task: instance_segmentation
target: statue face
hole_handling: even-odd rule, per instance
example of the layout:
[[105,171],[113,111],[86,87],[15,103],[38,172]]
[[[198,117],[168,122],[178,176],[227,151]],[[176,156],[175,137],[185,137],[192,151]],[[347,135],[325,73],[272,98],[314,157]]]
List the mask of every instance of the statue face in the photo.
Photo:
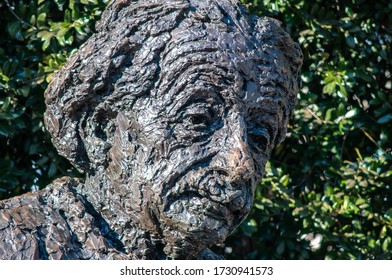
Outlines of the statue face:
[[[162,235],[172,243],[181,242],[197,243],[196,248],[201,248],[222,242],[244,219],[252,207],[255,187],[261,178],[267,160],[276,140],[279,126],[282,122],[281,105],[269,96],[274,96],[270,87],[260,85],[263,74],[257,63],[248,60],[243,54],[228,50],[226,42],[234,42],[239,45],[234,50],[241,49],[241,43],[234,40],[233,34],[223,33],[206,34],[215,45],[214,51],[198,51],[197,43],[189,43],[192,53],[186,46],[187,42],[173,41],[174,47],[161,54],[159,78],[148,96],[141,97],[133,102],[132,109],[128,109],[129,102],[121,100],[120,117],[117,117],[117,138],[113,142],[113,149],[120,151],[113,153],[111,163],[119,162],[118,155],[122,154],[122,166],[126,166],[129,170],[121,184],[130,190],[132,199],[142,201],[136,223],[141,227],[150,231],[157,224]],[[174,40],[181,40],[187,36],[188,30],[173,36]],[[117,146],[127,143],[133,147],[124,149]],[[188,248],[181,243],[178,248]]]
[[[234,82],[226,78],[231,75],[223,73],[211,81],[211,75],[204,75],[196,69],[180,75],[176,80],[181,80],[187,76],[187,82],[180,87],[174,86],[163,94],[159,89],[149,97],[139,100],[135,107],[140,108],[130,121],[133,125],[129,133],[138,147],[138,155],[134,158],[139,160],[139,164],[134,164],[133,178],[143,178],[136,188],[143,189],[144,207],[149,207],[159,221],[161,228],[174,235],[179,234],[209,245],[223,240],[241,223],[251,208],[253,201],[254,189],[260,178],[277,132],[278,112],[274,105],[264,100],[259,93],[241,95]],[[218,65],[209,64],[212,69]]]
[[87,174],[89,200],[113,226],[120,235],[128,229],[139,228],[149,233],[157,243],[162,238],[165,245],[164,252],[173,256],[177,250],[193,250],[189,255],[194,255],[207,246],[222,242],[245,218],[252,205],[255,185],[259,182],[271,149],[284,138],[287,121],[292,112],[298,85],[298,72],[302,62],[301,50],[282,29],[277,21],[246,16],[246,12],[232,1],[174,1],[113,1],[103,16],[97,35],[92,37],[69,60],[68,64],[55,76],[46,93],[47,110],[45,116],[46,125],[59,152]]

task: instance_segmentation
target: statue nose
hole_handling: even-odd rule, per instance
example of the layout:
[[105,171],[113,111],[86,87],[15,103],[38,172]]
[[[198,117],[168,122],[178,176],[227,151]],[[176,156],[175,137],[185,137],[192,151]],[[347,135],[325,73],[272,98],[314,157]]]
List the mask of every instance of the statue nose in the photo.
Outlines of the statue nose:
[[230,147],[228,147],[227,161],[229,172],[230,180],[235,183],[239,183],[242,181],[247,181],[254,176],[255,171],[254,162],[253,158],[251,156],[246,139],[246,135],[234,135],[232,139]]

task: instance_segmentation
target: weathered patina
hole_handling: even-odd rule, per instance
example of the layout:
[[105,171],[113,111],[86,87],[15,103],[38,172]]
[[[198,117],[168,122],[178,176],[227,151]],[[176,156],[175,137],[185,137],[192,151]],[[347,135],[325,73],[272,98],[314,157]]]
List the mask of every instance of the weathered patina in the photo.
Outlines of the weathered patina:
[[211,245],[221,243],[244,220],[252,206],[255,186],[260,180],[271,150],[284,139],[288,120],[292,114],[299,85],[299,71],[302,61],[301,51],[276,20],[252,16],[235,0],[169,0],[143,1],[118,0],[111,3],[105,11],[94,35],[75,53],[54,77],[46,92],[45,124],[59,153],[71,161],[73,165],[86,174],[85,180],[61,178],[43,190],[0,202],[0,259],[177,259],[220,258],[208,249]]

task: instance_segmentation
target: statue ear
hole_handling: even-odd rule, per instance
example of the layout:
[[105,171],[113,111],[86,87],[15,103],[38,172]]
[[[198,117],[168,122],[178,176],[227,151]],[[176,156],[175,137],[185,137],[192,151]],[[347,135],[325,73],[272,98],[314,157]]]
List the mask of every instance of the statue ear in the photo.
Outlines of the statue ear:
[[300,46],[294,42],[287,32],[281,27],[281,22],[275,19],[264,17],[258,19],[256,27],[256,36],[260,42],[262,42],[266,45],[280,50],[284,56],[290,68],[292,79],[292,92],[296,93],[301,84],[300,81],[300,70],[302,65],[303,59],[303,55]]
[[86,154],[89,160],[89,168],[93,170],[97,169],[100,166],[107,167],[108,163],[108,155],[109,151],[113,144],[113,141],[116,128],[115,123],[117,113],[100,110],[96,111],[92,115],[86,118],[80,128],[79,134],[83,142]]
[[71,114],[59,117],[48,107],[44,117],[46,128],[52,136],[52,141],[55,146],[61,155],[68,159],[80,172],[89,172],[101,166],[107,165],[108,152],[111,147],[115,129],[114,119],[116,118],[116,114],[105,110],[96,109],[93,113],[89,114],[85,112],[80,112],[77,114]]
[[74,120],[81,119],[80,115],[76,118],[70,117],[57,108],[60,106],[53,106],[48,106],[44,116],[45,126],[52,137],[52,142],[61,156],[62,156],[69,160],[80,172],[84,172],[89,169],[90,163],[86,153],[83,141],[78,132],[78,127],[80,126],[80,122]]

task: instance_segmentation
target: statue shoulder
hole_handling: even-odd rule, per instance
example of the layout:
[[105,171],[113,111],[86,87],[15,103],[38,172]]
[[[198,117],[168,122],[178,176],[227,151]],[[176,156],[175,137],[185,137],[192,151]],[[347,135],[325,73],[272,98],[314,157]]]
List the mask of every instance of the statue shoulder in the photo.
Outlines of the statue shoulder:
[[81,216],[86,211],[85,206],[75,190],[77,186],[81,181],[65,177],[55,181],[40,191],[28,193],[23,195],[0,201],[0,259],[55,259],[68,258],[78,241],[71,228],[72,220],[70,216]]
[[97,214],[93,208],[80,192],[83,185],[82,180],[64,177],[55,181],[42,190],[0,201],[0,259],[127,259],[131,257],[116,249],[116,244],[105,221]]

